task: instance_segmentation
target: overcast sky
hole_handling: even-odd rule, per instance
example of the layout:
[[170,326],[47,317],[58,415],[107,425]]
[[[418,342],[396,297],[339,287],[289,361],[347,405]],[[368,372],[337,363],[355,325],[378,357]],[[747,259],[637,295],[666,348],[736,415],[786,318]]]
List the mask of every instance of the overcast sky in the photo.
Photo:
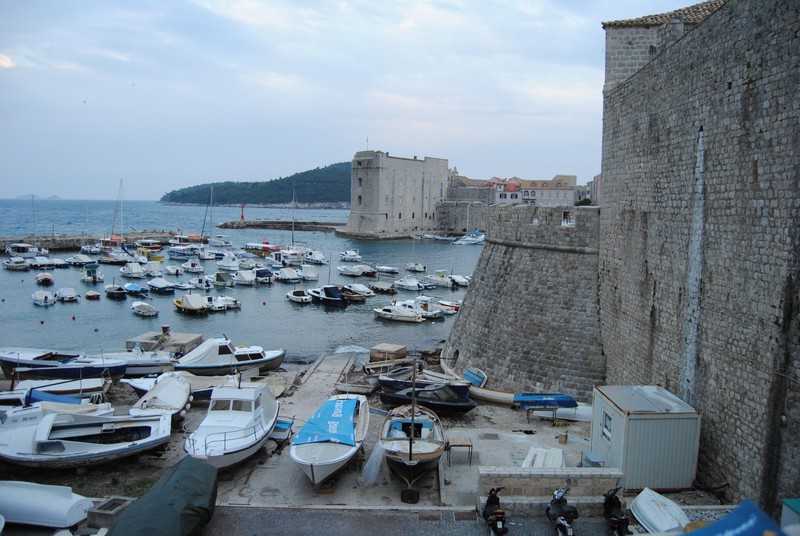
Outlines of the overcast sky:
[[671,11],[697,2],[669,0],[344,0],[340,1],[196,0],[7,0],[0,2],[0,199],[32,194],[73,199],[115,199],[122,177],[127,199],[157,199],[168,191],[207,182],[269,180],[351,159],[358,150],[377,149],[400,157],[443,157],[463,175],[476,179],[517,176],[526,179],[547,179],[557,174],[574,174],[583,185],[600,171],[604,37],[601,22]]

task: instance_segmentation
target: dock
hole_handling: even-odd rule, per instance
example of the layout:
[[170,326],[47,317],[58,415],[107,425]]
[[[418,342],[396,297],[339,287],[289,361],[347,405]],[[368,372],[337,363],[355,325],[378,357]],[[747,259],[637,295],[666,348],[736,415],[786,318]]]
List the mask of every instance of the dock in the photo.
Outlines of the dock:
[[145,352],[156,350],[161,350],[179,355],[184,355],[197,347],[202,343],[204,339],[202,334],[192,333],[173,333],[166,324],[161,331],[153,331],[142,334],[126,341],[125,344],[126,350],[131,351],[138,347]]

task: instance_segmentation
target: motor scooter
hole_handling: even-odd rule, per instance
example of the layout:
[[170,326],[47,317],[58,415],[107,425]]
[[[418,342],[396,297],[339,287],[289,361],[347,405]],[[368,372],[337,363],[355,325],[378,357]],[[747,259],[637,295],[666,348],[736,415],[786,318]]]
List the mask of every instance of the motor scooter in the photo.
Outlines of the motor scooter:
[[608,527],[609,533],[618,536],[633,534],[629,529],[629,518],[626,512],[622,509],[621,502],[617,494],[621,488],[617,487],[608,491],[603,495],[604,499],[603,506],[603,514]]
[[504,487],[492,488],[488,493],[487,499],[482,514],[485,520],[489,526],[493,534],[498,535],[506,534],[508,530],[505,511],[501,508],[498,494]]
[[554,526],[557,534],[564,536],[573,536],[573,531],[572,523],[578,518],[578,509],[573,505],[569,505],[565,496],[569,490],[568,484],[566,484],[554,492],[551,500],[546,510],[546,514],[548,518]]

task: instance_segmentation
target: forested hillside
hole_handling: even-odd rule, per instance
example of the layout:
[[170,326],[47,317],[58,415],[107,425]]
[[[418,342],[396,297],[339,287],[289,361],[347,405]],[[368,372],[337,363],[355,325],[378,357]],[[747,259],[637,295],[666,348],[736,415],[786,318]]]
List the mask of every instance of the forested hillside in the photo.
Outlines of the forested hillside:
[[213,182],[172,191],[161,197],[160,202],[187,204],[208,204],[210,191],[213,185],[213,201],[215,205],[224,204],[284,204],[292,202],[293,192],[298,204],[350,203],[350,186],[351,166],[350,162],[342,162],[292,175],[288,177],[259,182],[235,182],[231,181]]

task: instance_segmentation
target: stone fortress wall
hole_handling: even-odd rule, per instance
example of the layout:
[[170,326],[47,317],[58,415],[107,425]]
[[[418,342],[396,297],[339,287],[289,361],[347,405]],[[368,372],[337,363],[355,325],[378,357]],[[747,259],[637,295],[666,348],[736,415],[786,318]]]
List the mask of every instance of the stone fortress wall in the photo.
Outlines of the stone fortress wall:
[[532,207],[490,207],[486,215],[487,239],[468,293],[442,353],[458,371],[475,365],[488,372],[493,387],[517,390],[567,392],[587,402],[593,383],[663,385],[702,412],[701,452],[697,483],[706,488],[720,487],[729,502],[750,498],[774,516],[780,511],[780,499],[800,495],[800,358],[800,91],[800,4],[794,0],[731,0],[704,22],[661,50],[637,73],[606,91],[604,103],[603,208],[570,208],[576,226],[563,225],[563,210]]
[[736,501],[749,496],[769,511],[775,512],[781,498],[800,494],[800,418],[798,374],[798,335],[800,224],[800,91],[800,4],[793,0],[732,0],[626,81],[605,94],[604,102],[603,185],[599,271],[602,343],[608,360],[606,381],[610,384],[659,384],[702,411],[702,432],[698,482],[707,487],[727,485],[727,495]]
[[591,401],[592,387],[605,379],[605,365],[601,347],[597,281],[598,276],[599,209],[595,207],[546,208],[527,205],[490,207],[486,215],[486,240],[461,311],[456,318],[448,341],[441,355],[461,370],[470,366],[481,368],[490,376],[492,388],[516,391],[567,393],[586,403]]

